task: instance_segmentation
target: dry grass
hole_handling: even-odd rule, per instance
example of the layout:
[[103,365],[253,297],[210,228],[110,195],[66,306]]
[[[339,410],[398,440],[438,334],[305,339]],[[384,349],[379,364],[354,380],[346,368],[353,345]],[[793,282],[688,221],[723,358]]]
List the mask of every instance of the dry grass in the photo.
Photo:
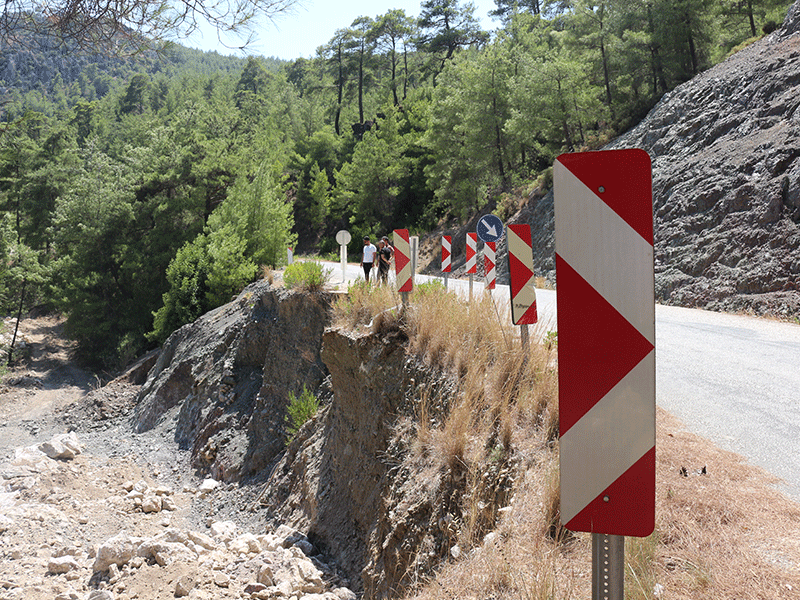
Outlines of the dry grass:
[[[450,560],[417,589],[413,598],[437,600],[470,599],[574,599],[591,597],[591,536],[566,532],[559,523],[557,387],[554,344],[534,344],[523,354],[518,333],[487,296],[469,305],[433,285],[412,296],[409,311],[387,313],[400,320],[409,337],[409,350],[433,367],[451,373],[458,383],[455,393],[441,399],[435,390],[427,389],[419,402],[413,451],[432,465],[431,472],[462,471],[467,480],[464,513],[454,540],[462,548],[461,558]],[[626,599],[800,599],[800,507],[774,489],[775,479],[703,439],[685,432],[678,421],[659,409],[657,419],[657,530],[647,539],[626,539]],[[337,308],[340,322],[362,326],[399,301],[389,290],[360,290]],[[489,527],[482,500],[486,474],[494,464],[513,465],[515,479],[506,505],[496,507]]]

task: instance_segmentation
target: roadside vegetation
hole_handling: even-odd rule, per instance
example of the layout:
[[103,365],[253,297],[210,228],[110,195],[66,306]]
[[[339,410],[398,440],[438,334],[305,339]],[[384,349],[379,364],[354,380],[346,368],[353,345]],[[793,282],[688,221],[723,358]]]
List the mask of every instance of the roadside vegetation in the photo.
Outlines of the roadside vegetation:
[[[461,519],[454,519],[451,554],[443,559],[437,570],[417,576],[405,590],[405,597],[421,600],[483,599],[488,598],[574,600],[591,597],[591,536],[567,531],[560,526],[559,505],[557,365],[557,337],[545,327],[532,327],[530,348],[524,352],[518,329],[487,294],[469,303],[437,283],[416,286],[405,309],[397,293],[389,288],[357,284],[334,305],[335,326],[365,334],[402,330],[407,336],[407,351],[435,370],[448,374],[455,386],[429,386],[419,396],[408,464],[426,465],[418,474],[462,472],[467,481],[460,502]],[[646,538],[626,538],[625,597],[630,600],[674,599],[795,598],[800,586],[800,569],[794,560],[800,550],[800,508],[774,488],[774,478],[685,430],[674,418],[659,410],[657,417],[657,520],[655,533]],[[487,481],[494,487],[487,495]]]

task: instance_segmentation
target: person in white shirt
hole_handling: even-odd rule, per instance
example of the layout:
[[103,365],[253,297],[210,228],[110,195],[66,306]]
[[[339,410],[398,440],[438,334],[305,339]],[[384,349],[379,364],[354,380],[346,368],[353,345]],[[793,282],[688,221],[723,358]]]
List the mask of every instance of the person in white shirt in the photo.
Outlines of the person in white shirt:
[[368,236],[364,236],[363,240],[364,244],[361,265],[364,270],[365,280],[369,283],[371,270],[372,270],[375,258],[378,249],[370,242],[370,238]]

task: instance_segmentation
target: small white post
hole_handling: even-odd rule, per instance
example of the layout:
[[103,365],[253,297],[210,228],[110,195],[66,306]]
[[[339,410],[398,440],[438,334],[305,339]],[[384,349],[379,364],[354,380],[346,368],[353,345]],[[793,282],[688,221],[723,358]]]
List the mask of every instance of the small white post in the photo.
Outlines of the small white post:
[[340,247],[340,259],[342,271],[342,275],[343,277],[342,282],[345,283],[346,281],[346,274],[347,252],[347,246],[343,244]]

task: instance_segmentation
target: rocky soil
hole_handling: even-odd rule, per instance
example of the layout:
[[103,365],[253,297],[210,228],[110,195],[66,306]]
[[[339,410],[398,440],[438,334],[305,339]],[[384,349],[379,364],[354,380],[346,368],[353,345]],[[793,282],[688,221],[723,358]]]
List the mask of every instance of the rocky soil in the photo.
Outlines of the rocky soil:
[[[330,295],[295,293],[259,280],[232,301],[173,333],[159,354],[145,357],[123,375],[104,385],[73,365],[53,319],[24,321],[30,356],[7,377],[0,404],[2,497],[8,520],[3,521],[0,552],[11,559],[0,566],[0,580],[8,591],[0,599],[65,597],[86,600],[93,591],[111,592],[117,600],[189,594],[193,597],[307,598],[316,595],[389,597],[410,573],[429,572],[454,545],[447,524],[460,519],[464,477],[430,477],[423,486],[408,468],[393,476],[407,451],[413,409],[432,380],[445,400],[447,384],[405,353],[405,335],[395,326],[355,335],[330,328]],[[287,445],[286,420],[289,397],[308,387],[323,402],[320,410]],[[511,473],[500,460],[489,474],[483,504],[489,529],[507,500]],[[68,447],[70,454],[48,456],[46,443]],[[415,507],[411,518],[395,505]]]
[[133,431],[130,416],[152,358],[103,386],[99,380],[70,361],[70,345],[61,337],[59,320],[50,317],[23,320],[20,331],[25,357],[4,377],[0,389],[0,600],[153,600],[179,597],[198,598],[296,598],[336,600],[356,597],[335,567],[303,535],[287,527],[267,527],[258,512],[241,509],[252,505],[260,488],[242,488],[201,474],[191,467],[191,452],[178,448],[168,417],[142,434]]

